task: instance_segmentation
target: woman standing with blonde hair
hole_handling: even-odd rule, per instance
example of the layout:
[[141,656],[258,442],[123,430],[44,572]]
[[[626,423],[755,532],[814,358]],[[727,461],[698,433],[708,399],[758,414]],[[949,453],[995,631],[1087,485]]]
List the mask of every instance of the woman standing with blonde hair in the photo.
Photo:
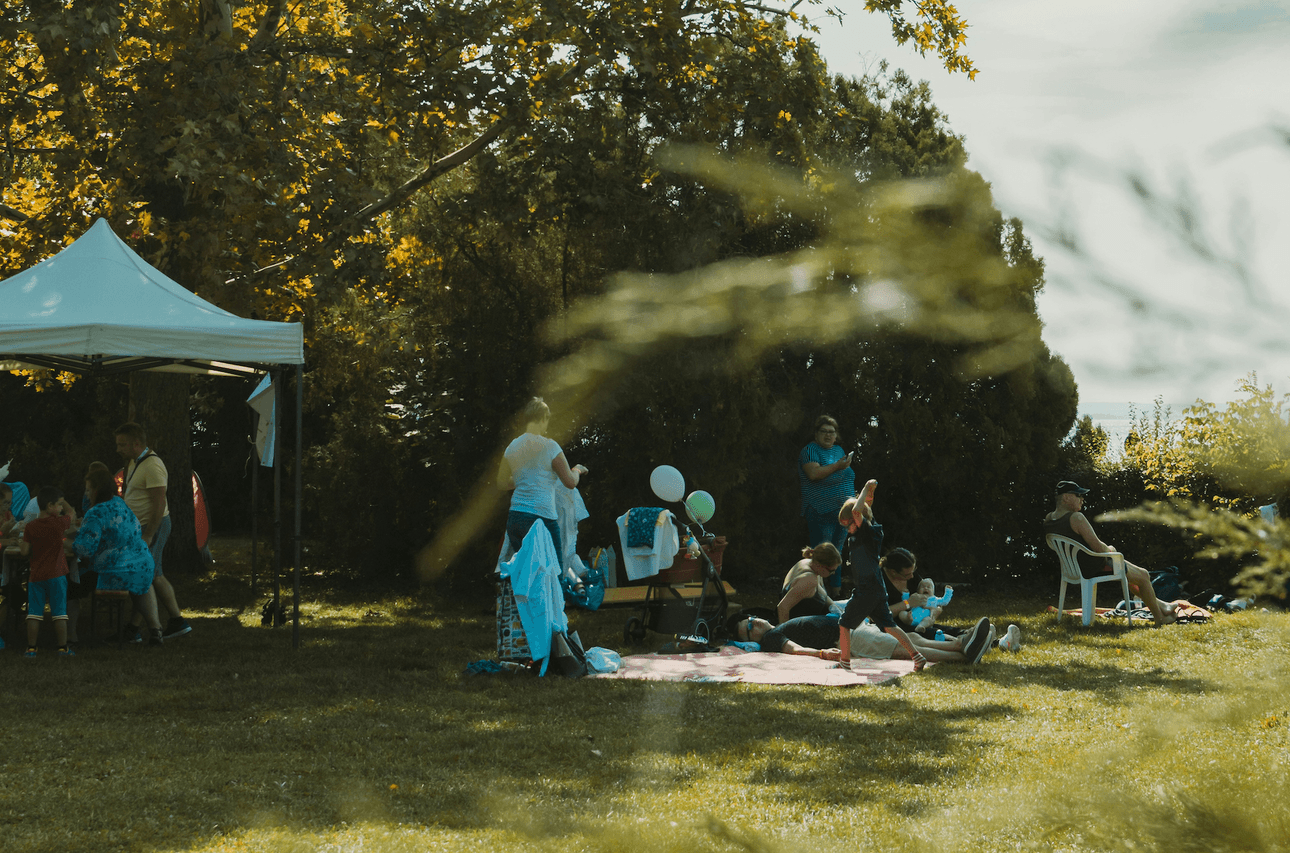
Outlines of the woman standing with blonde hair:
[[841,556],[837,547],[831,542],[825,541],[812,548],[804,548],[801,553],[803,558],[791,568],[785,577],[782,587],[782,598],[777,607],[778,622],[783,623],[789,619],[803,616],[826,615],[832,611],[837,603],[827,594],[823,579],[833,574],[841,564]]
[[550,421],[550,408],[540,397],[534,397],[525,407],[521,414],[526,423],[526,431],[508,445],[498,471],[498,488],[503,491],[513,490],[507,522],[507,533],[512,550],[519,552],[524,539],[534,523],[541,521],[549,530],[557,554],[563,553],[554,489],[558,481],[569,489],[577,488],[582,475],[589,471],[581,464],[570,467],[563,452],[557,443],[544,435]]

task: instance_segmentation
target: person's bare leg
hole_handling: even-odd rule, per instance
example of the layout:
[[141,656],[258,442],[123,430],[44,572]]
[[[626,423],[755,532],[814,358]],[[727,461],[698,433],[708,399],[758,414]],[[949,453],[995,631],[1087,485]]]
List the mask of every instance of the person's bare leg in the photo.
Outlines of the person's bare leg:
[[912,644],[922,651],[931,650],[937,650],[951,652],[961,652],[962,637],[955,638],[941,641],[929,639],[917,633],[909,632],[907,635]]
[[1178,620],[1174,614],[1172,607],[1166,607],[1157,597],[1152,586],[1149,573],[1146,569],[1126,561],[1126,575],[1130,583],[1137,587],[1139,593],[1148,609],[1152,612],[1156,626],[1170,624]]
[[[877,481],[872,479],[866,482],[859,494],[859,498],[862,505],[871,509],[877,485]],[[872,513],[866,513],[866,517],[872,518]]]
[[67,603],[67,626],[66,628],[67,640],[72,643],[78,642],[78,621],[80,613],[80,599],[70,599]]
[[153,584],[159,611],[164,609],[169,617],[178,618],[182,616],[172,586],[164,576],[154,577]]
[[142,595],[132,597],[135,603],[136,611],[141,614],[149,628],[160,631],[156,598],[153,588],[150,587],[147,592]]
[[[959,651],[926,646],[915,644],[922,657],[929,662],[962,662],[966,660],[966,656]],[[910,653],[902,646],[898,646],[892,654],[893,659],[907,660],[911,659]]]
[[65,649],[68,644],[68,620],[62,619],[56,619],[54,622],[54,630],[57,649]]
[[27,644],[29,648],[34,648],[37,644],[39,632],[42,620],[28,617],[27,622]]
[[883,630],[896,639],[903,651],[907,653],[909,657],[914,663],[915,672],[921,671],[927,662],[927,658],[916,648],[910,639],[910,635],[898,628],[888,627]]

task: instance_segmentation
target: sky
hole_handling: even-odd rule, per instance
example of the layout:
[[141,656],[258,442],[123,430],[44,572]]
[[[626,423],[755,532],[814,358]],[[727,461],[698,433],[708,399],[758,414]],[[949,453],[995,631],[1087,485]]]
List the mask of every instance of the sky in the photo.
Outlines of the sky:
[[945,72],[937,60],[894,43],[886,18],[865,13],[857,0],[849,0],[843,22],[817,17],[819,49],[834,73],[858,76],[876,71],[882,60],[931,85],[934,101],[966,144],[970,166],[991,182],[996,204],[1006,216],[1019,216],[1047,270],[1039,305],[1046,343],[1072,367],[1083,407],[1093,401],[1190,403],[1198,398],[1219,404],[1241,397],[1236,383],[1253,371],[1261,384],[1290,393],[1290,100],[1290,0],[1133,2],[1097,0],[1066,4],[1031,0],[959,0],[958,11],[970,23],[966,51],[980,71],[975,80]]

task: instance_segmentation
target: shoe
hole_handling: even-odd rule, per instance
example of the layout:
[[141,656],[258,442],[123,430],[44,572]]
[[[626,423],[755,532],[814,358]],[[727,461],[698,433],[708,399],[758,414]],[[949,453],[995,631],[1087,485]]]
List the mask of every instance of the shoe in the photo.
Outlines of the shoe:
[[57,653],[58,657],[62,658],[71,657],[76,655],[75,651],[68,647],[64,647],[59,649]]
[[33,659],[37,658],[37,649],[34,647],[28,647],[24,654],[24,658]]
[[1018,652],[1021,647],[1021,634],[1019,628],[1014,624],[1010,624],[1004,636],[998,641],[998,647],[1002,650],[1010,652]]
[[970,664],[977,664],[989,648],[994,636],[994,630],[987,617],[982,617],[973,628],[971,637],[963,648],[963,653]]
[[142,640],[139,627],[131,624],[126,624],[121,627],[117,638],[119,642],[128,643],[140,643]]
[[148,646],[152,647],[163,645],[163,635],[161,629],[149,629],[149,633]]
[[163,635],[164,639],[170,639],[185,635],[191,632],[191,627],[187,621],[181,617],[174,617],[169,620],[164,630]]

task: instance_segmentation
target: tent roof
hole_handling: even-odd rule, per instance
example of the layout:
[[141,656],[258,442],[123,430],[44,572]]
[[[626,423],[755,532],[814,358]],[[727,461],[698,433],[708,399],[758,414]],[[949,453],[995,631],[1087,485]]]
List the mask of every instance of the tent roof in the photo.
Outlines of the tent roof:
[[39,367],[98,373],[140,370],[241,374],[270,365],[303,363],[303,330],[300,324],[245,319],[211,305],[149,265],[111,230],[106,221],[99,218],[87,232],[56,255],[0,283],[0,369]]

